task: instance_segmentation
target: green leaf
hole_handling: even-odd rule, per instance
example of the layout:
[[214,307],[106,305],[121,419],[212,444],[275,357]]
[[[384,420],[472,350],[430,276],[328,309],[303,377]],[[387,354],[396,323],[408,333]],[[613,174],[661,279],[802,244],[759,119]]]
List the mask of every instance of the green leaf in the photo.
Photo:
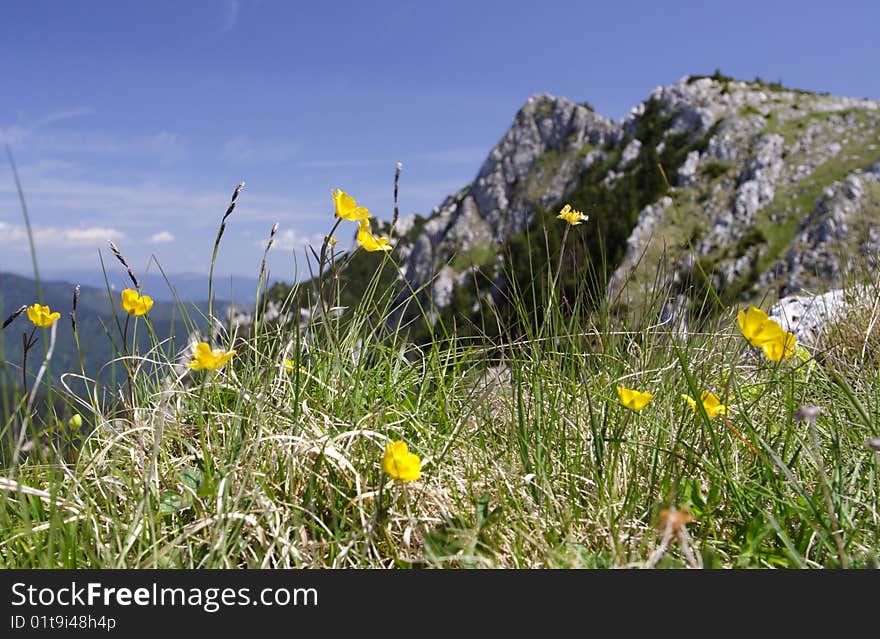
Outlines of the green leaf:
[[176,512],[182,509],[185,505],[184,498],[179,493],[171,491],[165,491],[160,495],[159,504],[159,512],[162,514],[168,514]]
[[215,493],[216,483],[210,475],[206,479],[203,475],[197,494],[200,497],[206,497],[211,496]]
[[484,492],[476,501],[476,516],[477,528],[482,527],[483,523],[486,522],[489,517],[489,504],[490,496]]
[[700,552],[704,569],[721,569],[724,567],[718,554],[710,548],[703,547]]
[[202,481],[202,473],[196,468],[189,466],[180,471],[180,481],[187,487],[191,489],[194,493],[198,494]]

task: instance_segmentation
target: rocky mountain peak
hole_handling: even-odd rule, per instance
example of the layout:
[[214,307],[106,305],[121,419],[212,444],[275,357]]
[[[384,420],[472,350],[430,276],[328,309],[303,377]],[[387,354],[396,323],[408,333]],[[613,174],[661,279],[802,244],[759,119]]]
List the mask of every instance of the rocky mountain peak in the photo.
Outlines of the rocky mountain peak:
[[[503,241],[509,235],[520,231],[529,219],[531,210],[538,203],[548,203],[559,198],[579,168],[574,157],[567,158],[551,171],[539,171],[540,175],[534,175],[537,161],[548,153],[573,156],[586,146],[599,147],[611,140],[620,138],[620,128],[609,120],[598,115],[589,108],[558,97],[547,95],[535,95],[530,98],[517,114],[511,127],[489,154],[470,189],[470,193],[481,216],[490,225],[494,241]],[[535,181],[549,177],[549,183],[538,194]]]
[[655,280],[658,267],[666,274],[669,298],[680,312],[699,304],[710,284],[728,304],[825,285],[834,286],[844,270],[853,266],[852,250],[864,257],[880,249],[880,181],[876,167],[880,159],[880,105],[875,101],[813,93],[761,81],[745,82],[717,74],[709,77],[689,76],[672,85],[657,87],[618,124],[598,114],[588,106],[550,95],[532,95],[517,113],[512,124],[490,152],[474,180],[413,225],[399,242],[400,274],[414,291],[420,289],[440,309],[448,306],[457,287],[466,286],[476,271],[502,286],[511,264],[504,264],[510,243],[541,216],[567,202],[591,215],[585,233],[602,237],[608,294],[626,308],[639,304],[640,287]]
[[415,289],[431,281],[432,300],[441,307],[447,303],[454,283],[467,274],[448,263],[457,255],[461,264],[481,263],[488,254],[495,255],[495,246],[522,231],[529,222],[537,206],[546,206],[562,197],[579,175],[588,152],[622,139],[622,131],[619,125],[597,114],[590,108],[559,97],[541,94],[530,97],[516,115],[513,124],[489,153],[474,182],[436,208],[410,247],[402,247],[406,260],[401,272]]

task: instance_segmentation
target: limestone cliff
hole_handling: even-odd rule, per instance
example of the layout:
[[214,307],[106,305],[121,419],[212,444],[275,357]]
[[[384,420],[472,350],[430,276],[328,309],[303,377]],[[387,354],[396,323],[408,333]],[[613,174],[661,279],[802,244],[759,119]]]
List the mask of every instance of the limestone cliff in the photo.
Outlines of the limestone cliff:
[[[585,232],[603,234],[608,271],[607,292],[627,307],[637,306],[643,285],[654,280],[659,264],[669,289],[669,303],[679,311],[699,303],[709,283],[727,304],[837,286],[846,269],[874,263],[880,244],[880,104],[874,101],[811,93],[766,83],[738,81],[718,74],[711,77],[688,77],[671,86],[659,87],[618,124],[562,97],[532,96],[517,114],[512,125],[489,154],[474,181],[449,198],[399,241],[401,274],[414,289],[423,288],[439,309],[449,304],[454,288],[464,283],[476,267],[503,281],[508,242],[535,222],[538,210],[550,210],[569,202],[592,215]],[[653,159],[662,165],[672,184],[659,189],[632,175],[650,173]],[[645,202],[638,210],[601,211],[606,202]],[[638,191],[631,198],[620,190]]]

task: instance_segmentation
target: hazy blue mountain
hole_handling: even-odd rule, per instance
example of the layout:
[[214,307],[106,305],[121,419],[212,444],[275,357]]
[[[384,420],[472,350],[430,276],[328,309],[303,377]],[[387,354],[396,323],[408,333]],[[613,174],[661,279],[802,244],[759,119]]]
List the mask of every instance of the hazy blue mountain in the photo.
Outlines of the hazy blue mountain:
[[[78,371],[81,354],[86,375],[94,376],[109,362],[118,356],[126,315],[119,307],[119,291],[112,292],[112,301],[106,289],[81,285],[76,317],[80,342],[80,354],[77,353],[70,317],[74,287],[74,283],[68,281],[46,280],[42,282],[43,303],[63,314],[58,323],[56,343],[51,365],[52,376],[57,378],[65,372]],[[206,303],[176,302],[158,301],[159,295],[151,295],[158,300],[148,316],[160,340],[172,338],[167,347],[172,352],[185,346],[193,327],[205,327]],[[19,318],[0,334],[0,385],[11,376],[18,383],[22,358],[22,335],[31,333],[33,326],[23,313]],[[21,306],[34,304],[38,300],[36,283],[33,279],[9,273],[0,273],[0,316],[4,319]],[[37,334],[40,341],[33,349],[28,369],[35,372],[43,353],[43,333],[38,329]],[[149,347],[149,336],[145,324],[142,320],[137,323],[138,351],[144,353]],[[228,304],[223,302],[216,304],[215,314],[222,317]],[[109,379],[111,370],[105,367],[100,376],[105,381]],[[150,292],[158,291],[159,286],[150,286]],[[129,331],[129,343],[132,337],[133,324]]]
[[[138,276],[143,290],[157,301],[175,302],[175,292],[183,302],[202,302],[208,299],[208,276],[195,273],[182,273],[168,274],[168,280],[159,272]],[[256,293],[257,279],[252,277],[215,275],[214,281],[215,291],[215,300],[243,303],[252,303]],[[44,278],[67,281],[106,290],[105,274],[99,269],[83,270],[46,271]],[[107,274],[112,289],[118,291],[132,285],[124,271],[114,268],[112,273]]]

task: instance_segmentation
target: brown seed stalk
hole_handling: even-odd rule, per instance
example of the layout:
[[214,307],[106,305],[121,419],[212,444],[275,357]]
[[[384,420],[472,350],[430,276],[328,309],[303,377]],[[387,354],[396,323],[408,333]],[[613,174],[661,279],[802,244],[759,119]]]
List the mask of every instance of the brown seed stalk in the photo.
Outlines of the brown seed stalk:
[[266,270],[267,257],[270,250],[273,245],[275,236],[279,228],[279,224],[276,222],[271,229],[269,238],[262,260],[258,282],[258,293],[259,295],[259,290],[262,285],[263,280]]
[[221,222],[225,222],[227,218],[231,215],[236,205],[236,201],[238,196],[245,186],[245,182],[241,181],[237,186],[232,194],[229,206],[221,221]]
[[27,309],[26,305],[23,305],[15,311],[3,322],[1,330],[5,329],[9,325],[19,316]]
[[76,333],[76,311],[79,297],[80,293],[80,285],[76,285],[74,289],[72,303],[72,310],[70,315],[72,328],[73,332]]
[[402,170],[402,162],[397,162],[394,183],[393,200],[394,198],[394,212],[391,226],[392,230],[395,228],[399,218],[398,194],[399,186],[399,181]]
[[116,245],[111,241],[108,242],[111,250],[116,257],[125,268],[136,289],[140,290],[140,285],[131,268]]
[[225,230],[226,225],[225,222],[235,209],[237,197],[243,189],[245,185],[245,181],[241,181],[236,187],[231,197],[229,205],[221,220],[220,226],[215,240],[209,272],[208,314],[210,321],[214,321],[213,312],[213,274],[219,249],[219,245]]

